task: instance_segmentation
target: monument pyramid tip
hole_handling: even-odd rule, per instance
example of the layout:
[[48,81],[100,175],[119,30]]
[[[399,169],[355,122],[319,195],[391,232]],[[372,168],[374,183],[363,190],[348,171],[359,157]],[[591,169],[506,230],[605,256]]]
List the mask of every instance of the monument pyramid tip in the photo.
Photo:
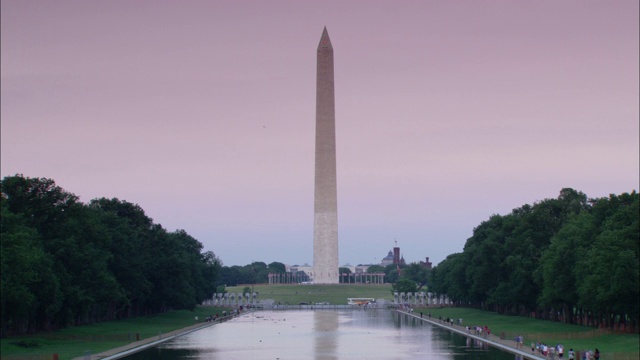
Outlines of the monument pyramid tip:
[[323,32],[321,36],[319,45],[318,46],[318,50],[323,49],[332,49],[331,41],[327,30],[325,25]]

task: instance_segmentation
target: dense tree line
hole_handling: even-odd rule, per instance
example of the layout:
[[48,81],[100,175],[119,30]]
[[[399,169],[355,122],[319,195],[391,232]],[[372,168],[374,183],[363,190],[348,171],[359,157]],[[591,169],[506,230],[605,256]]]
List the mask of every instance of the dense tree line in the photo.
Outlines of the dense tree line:
[[95,199],[86,204],[80,202],[78,197],[57,186],[53,180],[42,178],[29,178],[18,175],[1,180],[1,320],[2,336],[53,329],[68,326],[162,312],[171,309],[191,309],[213,294],[221,263],[212,252],[203,252],[202,244],[183,230],[169,232],[160,225],[153,222],[138,205],[116,199]]
[[[285,264],[278,262],[273,262],[267,265],[266,263],[259,261],[255,261],[250,264],[242,266],[237,265],[229,266],[224,266],[221,268],[219,282],[222,286],[236,286],[244,284],[261,284],[268,283],[268,277],[269,273],[286,273],[286,268]],[[224,292],[221,287],[217,292]]]
[[[182,230],[169,232],[151,220],[138,205],[115,199],[96,199],[84,204],[74,195],[58,187],[53,180],[16,175],[1,180],[1,336],[155,313],[173,309],[191,309],[215,292],[224,292],[224,287],[268,282],[268,273],[285,273],[285,265],[278,262],[267,264],[259,261],[243,266],[226,266],[211,252],[203,252],[202,244]],[[458,305],[475,307],[507,314],[522,315],[592,326],[618,327],[623,323],[628,330],[637,330],[639,311],[640,224],[639,195],[635,192],[594,199],[572,189],[563,189],[558,197],[518,208],[506,215],[494,215],[475,228],[462,253],[452,254],[430,271],[416,263],[369,267],[369,273],[385,273],[385,282],[395,284],[393,289],[401,291],[427,291],[446,295]]]
[[549,199],[515,209],[508,215],[494,215],[474,229],[472,237],[467,240],[463,252],[450,255],[433,269],[430,276],[430,291],[447,295],[458,305],[475,307],[507,314],[534,316],[538,318],[592,326],[615,328],[622,327],[629,331],[637,331],[639,312],[640,217],[639,197],[636,192],[611,195],[607,198],[587,199],[586,195],[571,189],[563,189],[557,199]]

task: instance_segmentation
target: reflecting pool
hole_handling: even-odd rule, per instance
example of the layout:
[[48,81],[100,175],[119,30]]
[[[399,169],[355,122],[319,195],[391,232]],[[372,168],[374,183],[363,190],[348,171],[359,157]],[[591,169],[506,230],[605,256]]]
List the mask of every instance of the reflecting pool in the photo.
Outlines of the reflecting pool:
[[284,360],[315,359],[320,360],[359,359],[438,359],[513,360],[515,356],[449,331],[423,322],[418,319],[387,310],[369,309],[365,310],[314,310],[262,311],[249,313],[224,323],[218,324],[180,337],[128,357],[127,360],[157,359],[167,360],[186,359],[265,359]]

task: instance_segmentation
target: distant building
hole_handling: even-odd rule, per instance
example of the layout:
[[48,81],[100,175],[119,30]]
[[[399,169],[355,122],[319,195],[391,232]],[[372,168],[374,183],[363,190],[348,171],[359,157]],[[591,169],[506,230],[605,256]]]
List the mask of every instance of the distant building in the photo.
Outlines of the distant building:
[[308,275],[312,272],[312,266],[306,263],[303,265],[292,265],[288,271],[292,272],[296,272],[301,271]]
[[372,265],[366,265],[360,264],[356,266],[355,269],[354,273],[361,274],[367,273],[368,268]]
[[389,254],[383,258],[380,264],[381,266],[385,267],[389,265],[394,263],[394,256],[392,251],[391,250],[387,253]]
[[343,268],[347,268],[353,273],[355,273],[356,267],[357,266],[354,266],[348,263],[345,264],[340,267]]
[[389,254],[383,258],[380,264],[381,266],[385,267],[392,264],[401,265],[405,265],[406,263],[403,256],[401,256],[399,247],[395,247],[387,253]]
[[420,260],[420,264],[423,268],[431,270],[432,268],[432,264],[429,260],[429,256],[428,258],[427,256],[425,262],[421,261]]
[[400,264],[400,248],[398,247],[394,247],[393,250],[393,264]]

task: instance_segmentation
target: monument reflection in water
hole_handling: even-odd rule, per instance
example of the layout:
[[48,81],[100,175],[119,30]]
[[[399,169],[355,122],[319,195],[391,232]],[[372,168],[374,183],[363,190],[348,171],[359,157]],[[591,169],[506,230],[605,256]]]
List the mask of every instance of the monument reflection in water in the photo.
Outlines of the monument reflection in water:
[[470,340],[465,337],[401,314],[385,310],[369,310],[263,311],[245,315],[222,324],[218,324],[164,343],[155,348],[146,350],[125,358],[129,360],[154,359],[168,360],[185,359],[296,359],[336,360],[343,359],[434,359],[514,360],[513,355]]

